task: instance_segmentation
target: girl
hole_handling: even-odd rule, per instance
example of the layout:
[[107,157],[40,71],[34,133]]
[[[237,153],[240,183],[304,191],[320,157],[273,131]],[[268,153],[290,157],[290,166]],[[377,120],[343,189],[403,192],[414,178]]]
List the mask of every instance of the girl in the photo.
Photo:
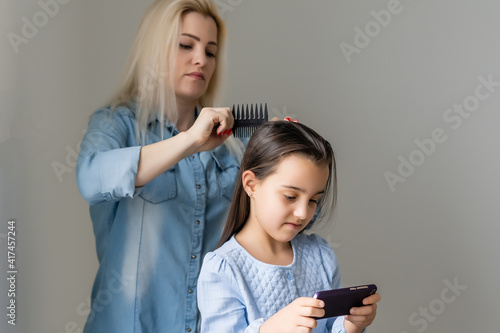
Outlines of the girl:
[[322,301],[309,297],[317,291],[341,288],[341,279],[335,255],[328,243],[317,235],[306,235],[301,232],[311,225],[316,216],[322,215],[323,209],[334,205],[336,186],[336,173],[334,153],[329,143],[307,126],[293,122],[275,121],[260,125],[250,140],[243,158],[228,219],[218,249],[205,256],[198,283],[198,296],[202,332],[311,332],[315,327],[317,332],[362,332],[374,319],[380,295],[376,294],[364,299],[364,307],[351,309],[351,315],[317,321],[311,317],[322,317],[324,313]]

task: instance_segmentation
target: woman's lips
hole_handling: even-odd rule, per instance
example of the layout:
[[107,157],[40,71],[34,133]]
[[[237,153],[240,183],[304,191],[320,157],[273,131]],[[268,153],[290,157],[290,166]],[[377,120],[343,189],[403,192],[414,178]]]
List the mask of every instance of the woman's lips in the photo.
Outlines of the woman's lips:
[[193,72],[186,75],[188,76],[195,79],[200,80],[204,80],[205,78],[204,79],[204,74],[201,72]]

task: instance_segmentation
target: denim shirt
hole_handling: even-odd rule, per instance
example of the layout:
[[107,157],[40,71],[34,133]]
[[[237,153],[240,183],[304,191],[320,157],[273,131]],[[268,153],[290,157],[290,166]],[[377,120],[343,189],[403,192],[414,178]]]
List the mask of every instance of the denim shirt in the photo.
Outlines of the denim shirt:
[[[92,306],[83,332],[126,332],[195,332],[198,325],[197,294],[196,287],[202,260],[206,253],[215,249],[225,222],[239,167],[237,159],[222,145],[211,151],[194,154],[180,161],[173,167],[142,187],[134,188],[141,146],[136,139],[137,125],[133,108],[121,107],[113,111],[108,108],[97,110],[92,116],[85,136],[81,144],[76,173],[78,187],[83,197],[90,205],[90,214],[94,230],[99,267],[92,291]],[[173,124],[156,121],[149,124],[145,145],[161,141],[162,126],[165,140],[179,133]]]

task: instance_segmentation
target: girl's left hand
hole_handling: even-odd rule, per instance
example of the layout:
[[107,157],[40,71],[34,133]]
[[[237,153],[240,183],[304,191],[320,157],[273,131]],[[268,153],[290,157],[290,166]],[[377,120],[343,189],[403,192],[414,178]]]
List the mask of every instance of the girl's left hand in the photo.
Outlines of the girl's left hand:
[[345,316],[345,321],[344,325],[347,332],[360,332],[372,323],[376,316],[377,304],[375,304],[381,300],[381,295],[377,293],[364,299],[363,302],[364,306],[351,308],[350,314]]

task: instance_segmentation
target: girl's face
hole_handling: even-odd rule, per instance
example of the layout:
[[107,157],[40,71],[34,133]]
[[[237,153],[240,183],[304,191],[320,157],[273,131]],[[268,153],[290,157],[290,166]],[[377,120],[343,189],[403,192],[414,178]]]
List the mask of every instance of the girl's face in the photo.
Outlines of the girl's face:
[[195,12],[189,12],[183,15],[181,25],[181,33],[179,41],[179,46],[174,73],[174,88],[177,98],[180,102],[189,103],[197,101],[206,91],[216,66],[217,42],[217,27],[215,22],[211,17],[207,17]]
[[246,224],[266,238],[280,242],[288,242],[307,226],[316,211],[318,200],[323,196],[329,175],[328,165],[318,165],[306,158],[299,155],[292,155],[285,158],[279,163],[275,172],[261,181],[255,178],[253,181],[244,183],[246,191],[252,194],[250,199],[251,205],[249,217]]

